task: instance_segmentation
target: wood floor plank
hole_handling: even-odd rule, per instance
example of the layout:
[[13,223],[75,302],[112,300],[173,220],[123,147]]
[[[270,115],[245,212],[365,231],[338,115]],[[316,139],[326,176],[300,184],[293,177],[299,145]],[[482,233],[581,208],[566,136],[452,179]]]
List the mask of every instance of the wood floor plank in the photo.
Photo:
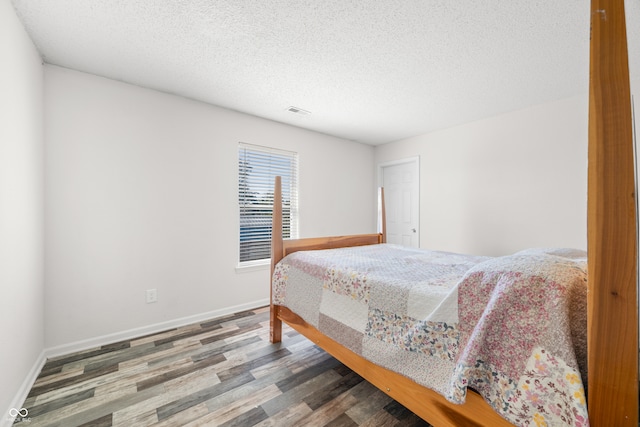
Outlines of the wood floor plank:
[[221,382],[217,374],[217,367],[212,365],[169,381],[164,382],[165,394],[170,395],[174,389],[175,391],[186,395],[194,392],[220,383]]
[[383,409],[375,413],[365,421],[360,424],[359,423],[360,427],[391,427],[396,426],[399,422],[397,419]]
[[[119,369],[101,376],[89,379],[85,381],[76,382],[69,384],[57,389],[52,389],[36,396],[34,406],[44,404],[59,399],[64,398],[65,396],[81,392],[85,390],[94,389],[98,390],[111,384],[121,384],[126,390],[129,378],[136,375],[143,375],[145,370],[140,367],[133,369]],[[98,392],[96,396],[101,395]]]
[[33,387],[28,396],[43,394],[50,391],[89,381],[93,379],[98,378],[107,374],[118,371],[118,366],[112,365],[99,369],[95,370],[89,373],[85,373],[75,376],[39,386]]
[[210,366],[217,364],[227,359],[222,355],[214,355],[204,359],[200,360],[182,368],[172,370],[137,383],[139,392],[140,391],[168,381],[188,374]]
[[200,324],[196,323],[178,328],[169,329],[161,332],[152,333],[141,336],[130,340],[131,347],[151,343],[158,339],[172,335],[179,331],[196,329],[200,328]]
[[205,333],[222,329],[222,326],[219,324],[212,324],[208,326],[203,326],[199,328],[195,328],[187,331],[182,332],[162,338],[159,338],[152,342],[157,346],[164,344],[182,340],[196,336],[199,336]]
[[155,345],[146,347],[144,346],[139,346],[131,348],[127,351],[122,351],[109,357],[104,357],[99,360],[94,361],[85,365],[85,373],[106,367],[117,365],[124,362],[137,359],[146,356],[172,349],[174,344],[170,342],[159,345]]
[[62,369],[64,365],[58,366],[59,372],[53,372],[49,371],[45,374],[38,377],[33,386],[41,386],[76,376],[82,375],[84,372],[84,368],[80,366],[63,370]]
[[172,414],[166,418],[162,419],[159,419],[158,423],[152,425],[154,427],[180,427],[191,422],[200,420],[209,413],[207,406],[203,401],[201,403],[194,405]]
[[341,415],[324,425],[327,427],[357,427],[357,423],[353,422],[355,421],[349,417],[346,413],[342,413]]
[[296,361],[301,357],[305,357],[305,355],[293,353],[287,348],[283,346],[279,347],[275,346],[269,346],[272,348],[266,347],[259,352],[253,352],[251,357],[257,357],[263,354],[267,354],[270,352],[276,351],[284,348],[289,351],[289,354],[268,363],[262,364],[258,366],[252,367],[250,371],[255,378],[258,379],[262,377],[270,376],[273,372],[285,367],[290,373],[294,373],[290,367],[295,366]]
[[117,343],[98,347],[74,353],[69,355],[65,355],[51,358],[48,359],[43,370],[44,371],[60,365],[67,365],[74,361],[88,360],[98,355],[113,353],[115,350],[127,348],[131,345],[128,341],[124,341]]
[[133,426],[138,427],[146,427],[154,425],[157,423],[157,415],[155,409],[150,409],[145,412],[137,411],[135,415],[129,418],[117,418],[117,412],[113,413],[112,427],[129,427]]
[[222,381],[240,374],[270,363],[283,357],[291,354],[287,348],[283,348],[260,357],[248,361],[230,368],[224,371],[219,372],[218,375],[221,380]]
[[377,393],[377,389],[368,382],[364,381],[357,385],[350,391],[358,401],[358,403],[352,407],[348,409],[346,413],[359,425],[365,425],[369,423],[372,415],[378,413],[379,409],[390,403],[393,399],[384,393]]
[[[264,316],[264,310],[255,310],[251,311],[247,311],[231,314],[207,321],[202,322],[201,324],[204,328],[213,325],[217,325],[234,324],[240,327],[244,324],[243,319],[253,319],[252,321],[254,324],[257,319],[262,319]],[[268,319],[268,314],[266,316]],[[266,313],[268,313],[267,309]]]
[[[280,411],[259,423],[256,424],[255,427],[290,427],[299,425],[300,421],[311,414],[312,410],[303,402],[297,404],[285,407]],[[265,409],[264,403],[261,408]],[[270,402],[274,400],[273,398]]]
[[186,354],[180,359],[170,361],[172,362],[151,366],[147,363],[132,364],[120,365],[118,372],[104,378],[99,385],[99,389],[106,389],[120,385],[134,385],[137,387],[138,383],[151,379],[159,375],[175,370],[191,368],[193,366],[193,362]]
[[312,412],[310,416],[300,421],[300,426],[323,426],[339,417],[358,401],[351,395],[347,393],[343,393]]
[[328,358],[323,361],[307,369],[294,374],[290,377],[277,383],[278,387],[283,391],[287,391],[311,379],[328,370],[333,369],[340,364],[338,361],[333,358]]
[[[237,398],[228,404],[223,406],[217,405],[214,406],[215,410],[212,411],[212,404],[207,405],[211,412],[200,420],[200,422],[209,422],[204,425],[223,425],[227,423],[230,425],[236,425],[235,419],[245,419],[244,414],[251,413],[259,407],[263,403],[281,394],[281,392],[273,383],[272,385],[254,391],[250,394],[246,394],[244,398]],[[259,418],[255,418],[255,424],[269,417],[262,408],[259,408]],[[254,418],[257,414],[253,413],[251,417]]]
[[47,360],[23,405],[29,412],[28,421],[15,423],[22,427],[79,427],[134,426],[138,427],[207,426],[235,427],[239,426],[282,427],[307,425],[337,427],[368,426],[398,426],[415,427],[428,425],[286,325],[283,329],[283,341],[277,344],[269,343],[269,309],[265,307],[97,347]]
[[120,396],[116,398],[113,396],[89,399],[74,403],[38,417],[31,417],[31,422],[27,425],[30,427],[76,427],[115,412],[120,407],[137,403],[150,397],[162,392],[162,385],[139,392]]
[[279,396],[263,404],[263,408],[269,415],[274,416],[280,413],[288,408],[296,405],[302,403],[304,407],[312,411],[304,400],[306,398],[322,388],[326,384],[332,382],[341,377],[338,373],[330,369],[314,377],[299,385],[284,392]]
[[317,391],[303,400],[314,410],[332,401],[344,393],[349,391],[353,387],[360,384],[364,379],[354,372],[351,372],[346,375],[326,385],[322,389]]
[[292,359],[289,367],[293,373],[298,373],[304,371],[324,362],[332,357],[318,347],[314,345],[299,349],[294,353],[301,356]]
[[83,401],[92,398],[95,394],[95,388],[68,395],[67,395],[62,398],[32,407],[29,411],[29,417],[37,417],[60,408],[62,408],[74,403]]
[[429,424],[424,421],[420,419],[414,414],[402,405],[397,402],[393,400],[383,407],[384,409],[398,420],[399,420],[398,426],[416,427],[423,426],[429,426]]
[[204,369],[169,381],[164,384],[164,392],[132,405],[127,406],[114,412],[114,425],[117,423],[121,425],[138,425],[127,420],[134,420],[138,417],[150,411],[153,411],[153,422],[158,422],[157,408],[175,401],[186,397],[220,383],[215,373],[215,367],[211,366]]
[[[213,397],[206,402],[211,413],[222,409],[231,407],[244,400],[248,397],[252,401],[254,405],[258,405],[254,398],[260,394],[263,390],[272,386],[279,380],[289,375],[289,371],[285,369],[281,369],[275,372],[269,377],[265,377],[251,381]],[[278,393],[271,397],[269,402],[281,395],[282,391],[278,389]],[[262,406],[265,402],[260,403]]]
[[247,351],[250,351],[254,348],[265,346],[265,342],[254,336],[249,336],[239,341],[228,343],[224,341],[216,341],[216,342],[201,346],[201,351],[193,355],[194,362],[216,354],[224,354],[227,359],[231,358],[236,354],[246,354]]
[[111,427],[112,425],[112,414],[108,414],[104,416],[88,422],[80,425],[79,427]]
[[136,366],[143,365],[150,369],[154,369],[163,366],[171,364],[180,360],[188,359],[202,350],[202,346],[199,342],[182,346],[178,345],[175,345],[166,349],[142,355],[134,359],[121,361],[119,364],[119,369],[126,369],[135,368]]
[[268,417],[260,407],[254,407],[241,414],[235,418],[225,422],[218,425],[221,427],[239,427],[252,426],[262,421]]
[[238,337],[246,334],[250,332],[255,331],[261,328],[261,324],[255,324],[247,327],[242,328],[238,328],[222,333],[212,335],[212,336],[201,339],[201,343],[204,345],[211,343],[211,342],[223,340],[234,337]]
[[178,399],[172,402],[162,406],[157,409],[158,415],[158,419],[162,420],[191,407],[205,402],[221,394],[254,380],[254,378],[250,373],[246,372],[228,380],[191,394],[181,399]]

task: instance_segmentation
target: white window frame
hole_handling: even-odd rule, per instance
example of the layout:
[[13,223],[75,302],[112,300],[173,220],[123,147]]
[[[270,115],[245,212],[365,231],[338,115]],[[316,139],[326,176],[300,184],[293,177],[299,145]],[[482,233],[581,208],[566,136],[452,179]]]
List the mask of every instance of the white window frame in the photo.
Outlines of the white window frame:
[[[275,176],[282,176],[283,210],[283,237],[288,238],[298,238],[298,156],[296,152],[288,151],[240,142],[238,146],[238,241],[237,268],[243,271],[256,267],[260,268],[270,264],[271,217],[273,210],[273,188]],[[247,164],[251,165],[251,172],[246,169]],[[290,224],[285,220],[289,212]],[[250,244],[252,238],[256,245]],[[248,254],[252,250],[254,255]]]

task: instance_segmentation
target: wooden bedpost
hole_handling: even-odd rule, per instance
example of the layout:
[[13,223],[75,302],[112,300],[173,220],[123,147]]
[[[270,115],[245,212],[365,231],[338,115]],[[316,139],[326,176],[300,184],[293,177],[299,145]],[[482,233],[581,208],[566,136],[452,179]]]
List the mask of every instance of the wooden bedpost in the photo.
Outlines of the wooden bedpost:
[[387,243],[386,224],[386,209],[384,192],[384,188],[380,186],[378,194],[378,210],[379,214],[378,223],[379,221],[378,228],[378,232],[381,234],[380,243]]
[[635,179],[631,105],[629,81],[624,0],[592,0],[591,13],[590,88],[589,111],[588,217],[588,343],[589,349],[588,372],[588,407],[591,426],[638,426],[638,325],[637,288],[637,245]]
[[[271,261],[271,281],[272,281],[275,265],[282,259],[283,255],[282,217],[282,200],[281,177],[276,175],[274,186],[274,195],[272,216]],[[278,316],[278,307],[273,304],[273,286],[270,286],[270,342],[276,343],[281,341],[282,331],[282,322]]]

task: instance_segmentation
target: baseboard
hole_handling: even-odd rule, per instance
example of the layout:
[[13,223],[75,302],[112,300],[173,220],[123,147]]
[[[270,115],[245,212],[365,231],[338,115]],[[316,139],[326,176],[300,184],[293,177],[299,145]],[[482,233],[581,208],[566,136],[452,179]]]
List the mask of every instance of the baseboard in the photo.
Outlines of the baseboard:
[[248,303],[181,318],[123,331],[115,333],[92,338],[58,346],[45,349],[44,354],[45,358],[49,358],[56,357],[113,343],[159,332],[166,330],[191,324],[239,312],[269,305],[269,298]]
[[[23,409],[23,404],[29,393],[34,383],[46,362],[46,357],[45,350],[43,350],[29,372],[19,389],[9,407],[2,414],[0,421],[0,427],[11,427],[16,417],[14,413]],[[28,418],[28,415],[24,418]]]

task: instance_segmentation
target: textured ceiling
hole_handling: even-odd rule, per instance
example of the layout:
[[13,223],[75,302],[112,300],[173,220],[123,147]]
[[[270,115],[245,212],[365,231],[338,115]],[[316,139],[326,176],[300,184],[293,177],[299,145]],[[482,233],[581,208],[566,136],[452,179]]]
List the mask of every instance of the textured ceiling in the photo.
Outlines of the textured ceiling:
[[[368,0],[332,0],[318,1],[278,0],[13,0],[14,6],[45,62],[179,95],[258,116],[365,143],[380,144],[552,100],[588,92],[589,2],[585,0]],[[311,112],[303,116],[286,111],[291,105]]]

